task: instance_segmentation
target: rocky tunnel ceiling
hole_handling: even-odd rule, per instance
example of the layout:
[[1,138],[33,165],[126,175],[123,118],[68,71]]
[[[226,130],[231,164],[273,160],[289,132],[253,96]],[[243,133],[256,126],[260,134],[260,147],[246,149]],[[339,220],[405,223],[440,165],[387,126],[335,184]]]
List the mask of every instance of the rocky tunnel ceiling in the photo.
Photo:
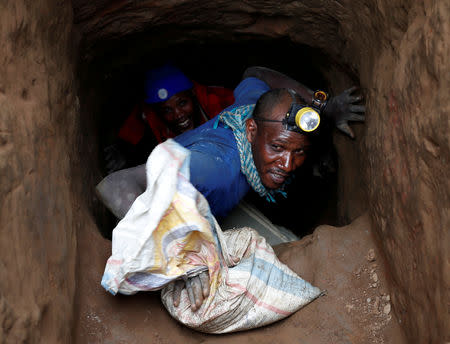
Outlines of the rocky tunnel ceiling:
[[86,1],[78,0],[73,3],[76,28],[80,31],[83,38],[82,57],[88,60],[97,54],[114,52],[114,45],[123,44],[126,37],[126,47],[139,44],[142,50],[183,43],[187,41],[200,43],[218,40],[230,42],[286,38],[293,42],[320,49],[343,65],[347,64],[357,69],[360,59],[366,52],[354,46],[362,39],[373,38],[372,43],[380,42],[380,37],[374,37],[373,28],[361,24],[388,20],[392,20],[399,33],[406,29],[406,21],[397,19],[398,11],[387,14],[383,13],[383,8],[376,5],[362,4],[358,6],[345,6],[337,1],[281,1],[276,3],[268,1],[216,1],[209,3],[201,1],[174,1],[168,2],[140,1]]
[[170,3],[149,1],[136,2],[132,1],[100,2],[74,1],[75,24],[80,28],[89,46],[97,41],[114,38],[145,31],[166,25],[176,26],[183,34],[180,38],[203,39],[207,37],[225,37],[231,40],[247,35],[255,35],[259,34],[271,37],[297,36],[300,31],[302,39],[297,42],[314,46],[325,47],[329,41],[335,42],[333,48],[336,52],[341,51],[344,43],[339,34],[339,23],[336,18],[336,14],[314,2],[282,1],[275,4],[267,1],[216,1],[212,3],[207,3],[200,1],[174,1]]

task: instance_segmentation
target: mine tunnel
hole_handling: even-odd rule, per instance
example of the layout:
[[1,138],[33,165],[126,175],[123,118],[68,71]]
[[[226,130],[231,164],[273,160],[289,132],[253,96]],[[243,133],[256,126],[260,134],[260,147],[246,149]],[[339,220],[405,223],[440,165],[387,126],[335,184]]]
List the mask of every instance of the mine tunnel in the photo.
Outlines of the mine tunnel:
[[[211,4],[194,1],[39,1],[7,1],[0,6],[1,61],[0,68],[0,109],[1,227],[0,336],[6,343],[127,343],[268,342],[357,343],[437,343],[450,341],[448,312],[449,258],[448,98],[449,84],[449,3],[442,1],[364,1],[356,3],[349,1],[217,1]],[[112,297],[99,285],[112,242],[103,236],[115,223],[97,199],[93,189],[105,174],[102,164],[102,149],[139,92],[141,70],[170,58],[198,81],[234,88],[246,67],[260,64],[281,71],[312,88],[324,88],[334,95],[354,84],[362,88],[366,107],[366,123],[353,125],[355,141],[335,131],[332,137],[338,168],[335,180],[321,205],[324,210],[310,226],[311,234],[276,249],[281,261],[310,282],[327,290],[327,294],[281,322],[259,329],[220,336],[206,335],[184,327],[169,316],[156,293]]]

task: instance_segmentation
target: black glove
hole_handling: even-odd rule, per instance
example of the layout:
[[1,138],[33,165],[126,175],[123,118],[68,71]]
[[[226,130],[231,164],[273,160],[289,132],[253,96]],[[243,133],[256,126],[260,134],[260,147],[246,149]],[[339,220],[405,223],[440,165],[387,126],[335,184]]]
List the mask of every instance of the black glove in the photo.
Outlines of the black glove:
[[354,138],[354,134],[347,121],[357,121],[361,122],[365,121],[365,116],[357,113],[365,113],[365,106],[357,104],[362,100],[362,96],[353,96],[352,93],[359,88],[354,86],[344,91],[340,94],[329,99],[324,110],[324,116],[334,121],[336,127],[343,132],[353,138]]
[[175,284],[173,294],[173,303],[175,307],[178,307],[180,303],[181,293],[185,286],[191,305],[191,310],[195,312],[200,308],[204,300],[209,296],[210,284],[209,275],[208,271],[204,271],[197,276],[189,278],[186,281],[180,280],[175,281]]
[[120,146],[120,144],[116,143],[111,145],[104,148],[105,160],[105,167],[108,174],[124,168],[127,164],[127,160],[125,155]]

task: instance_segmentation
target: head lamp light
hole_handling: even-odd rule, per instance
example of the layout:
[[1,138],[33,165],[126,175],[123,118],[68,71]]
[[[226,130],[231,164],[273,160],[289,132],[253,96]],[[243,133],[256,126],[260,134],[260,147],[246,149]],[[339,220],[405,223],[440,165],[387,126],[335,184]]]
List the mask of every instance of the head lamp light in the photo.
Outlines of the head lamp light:
[[255,118],[255,120],[270,122],[281,122],[286,130],[297,132],[303,134],[311,133],[318,129],[320,122],[320,114],[325,107],[328,96],[324,91],[315,91],[311,106],[307,106],[296,102],[296,92],[290,88],[288,90],[292,97],[291,105],[284,119],[280,121],[278,120],[274,120]]
[[292,97],[292,102],[290,108],[282,122],[287,130],[294,131],[300,133],[310,133],[318,129],[320,122],[320,114],[325,107],[328,96],[324,91],[315,91],[311,107],[296,103],[295,90],[288,90]]
[[305,106],[295,103],[293,103],[290,110],[288,112],[282,122],[286,130],[293,131],[301,133],[309,133],[315,131],[319,127],[320,121],[320,116],[318,111],[311,107]]

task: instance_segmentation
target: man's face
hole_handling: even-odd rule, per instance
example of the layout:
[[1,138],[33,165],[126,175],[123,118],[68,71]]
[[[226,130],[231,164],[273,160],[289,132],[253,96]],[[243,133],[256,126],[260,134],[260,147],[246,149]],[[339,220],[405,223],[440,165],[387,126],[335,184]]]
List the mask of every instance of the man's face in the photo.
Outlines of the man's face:
[[[298,168],[304,163],[310,143],[307,137],[301,134],[283,129],[282,123],[265,122],[249,119],[247,122],[247,138],[251,144],[254,162],[262,183],[267,189],[276,189],[280,188],[292,172]],[[274,107],[271,114],[262,114],[260,117],[282,121],[290,105],[290,101],[285,101]]]
[[194,116],[196,107],[193,101],[193,96],[191,91],[183,91],[174,95],[166,101],[156,104],[155,109],[158,116],[163,119],[169,128],[175,133],[179,134],[194,128]]

